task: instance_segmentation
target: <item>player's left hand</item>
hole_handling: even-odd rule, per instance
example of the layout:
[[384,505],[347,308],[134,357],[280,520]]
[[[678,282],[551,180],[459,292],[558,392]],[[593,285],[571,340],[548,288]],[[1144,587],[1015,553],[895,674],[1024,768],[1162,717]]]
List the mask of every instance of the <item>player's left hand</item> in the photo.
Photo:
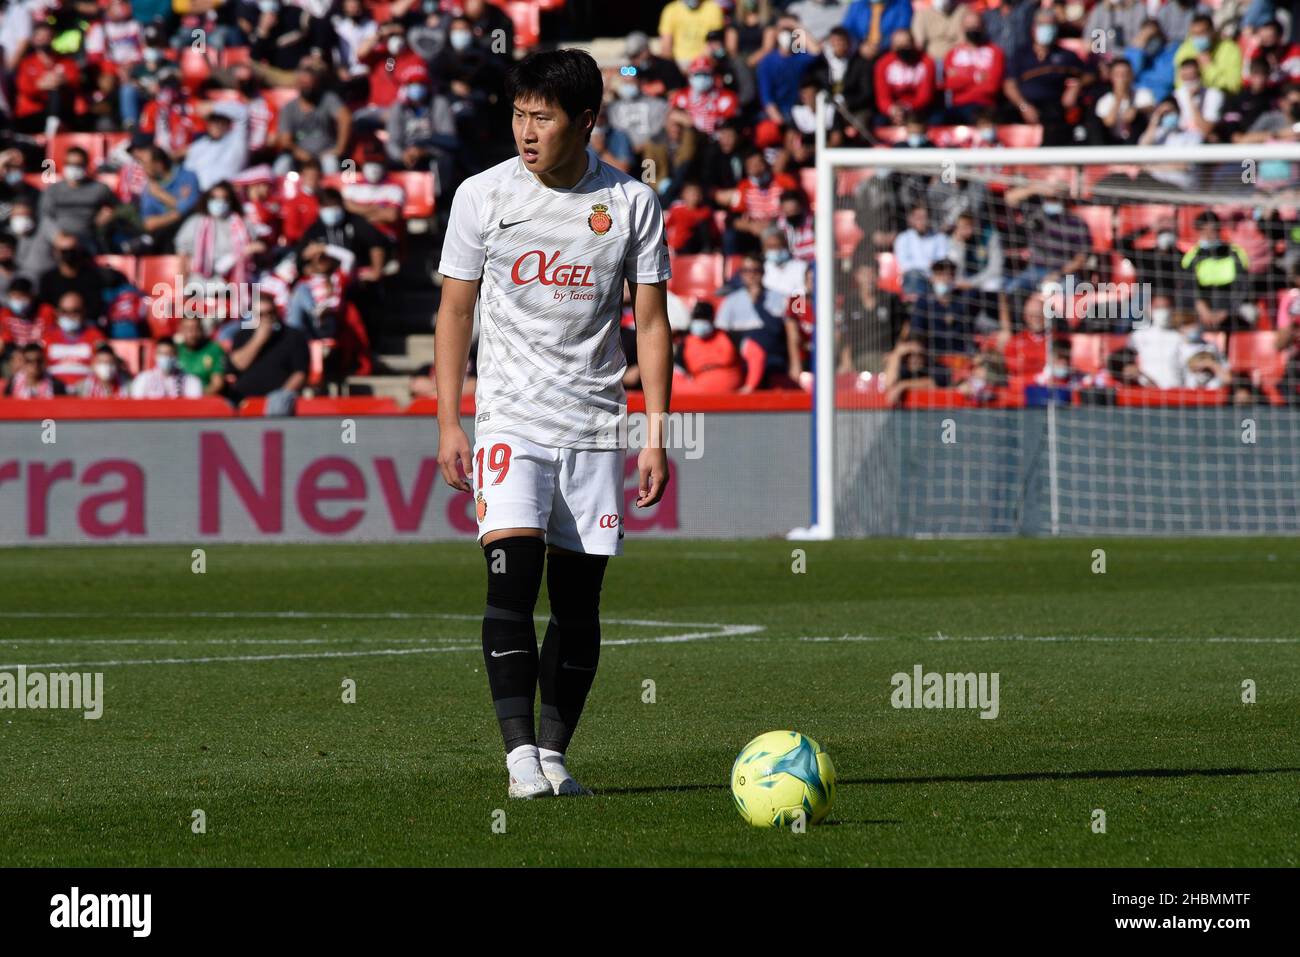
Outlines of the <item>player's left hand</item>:
[[639,483],[639,493],[635,504],[639,508],[648,508],[660,501],[670,477],[670,471],[668,457],[665,449],[648,447],[640,452],[638,459]]

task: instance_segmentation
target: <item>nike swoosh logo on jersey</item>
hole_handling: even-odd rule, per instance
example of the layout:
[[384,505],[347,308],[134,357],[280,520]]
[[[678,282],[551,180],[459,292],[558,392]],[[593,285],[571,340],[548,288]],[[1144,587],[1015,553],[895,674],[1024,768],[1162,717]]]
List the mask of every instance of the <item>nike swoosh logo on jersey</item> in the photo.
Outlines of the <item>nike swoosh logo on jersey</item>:
[[502,218],[499,222],[499,228],[503,230],[510,228],[517,225],[531,221],[531,219],[527,219],[510,223],[508,223]]
[[518,649],[504,652],[498,652],[494,651],[490,652],[491,657],[498,658],[519,653],[525,653],[527,649]]

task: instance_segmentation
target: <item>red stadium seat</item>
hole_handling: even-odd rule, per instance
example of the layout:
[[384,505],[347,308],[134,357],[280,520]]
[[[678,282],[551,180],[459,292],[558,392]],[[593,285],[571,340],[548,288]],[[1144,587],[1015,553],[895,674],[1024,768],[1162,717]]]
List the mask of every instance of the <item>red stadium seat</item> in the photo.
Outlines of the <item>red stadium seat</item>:
[[1072,367],[1082,372],[1089,373],[1094,373],[1100,370],[1104,364],[1104,341],[1101,334],[1075,333],[1070,336],[1071,346],[1070,362]]
[[196,49],[192,47],[187,47],[181,51],[180,60],[180,72],[183,85],[192,92],[212,76],[213,64],[207,49]]
[[1063,48],[1072,52],[1087,64],[1092,59],[1093,53],[1089,41],[1082,38],[1071,38],[1067,37],[1058,39],[1058,44]]
[[1286,354],[1275,349],[1275,334],[1270,331],[1244,331],[1231,334],[1228,345],[1229,365],[1233,371],[1250,372],[1258,376],[1261,382],[1272,384],[1282,377],[1286,363]]
[[402,214],[404,219],[427,219],[433,216],[435,207],[434,178],[433,173],[428,171],[402,171],[392,173],[391,178],[403,187],[405,194],[405,203]]
[[97,264],[104,267],[116,270],[124,275],[133,284],[137,284],[138,270],[138,264],[136,256],[112,254],[104,254],[95,256]]
[[805,167],[800,170],[800,176],[801,188],[808,198],[810,204],[809,208],[815,208],[815,203],[817,188],[817,171],[815,167]]
[[973,404],[970,399],[955,388],[938,388],[934,389],[911,389],[904,393],[903,407],[910,409],[944,409],[968,407]]
[[999,143],[1003,146],[1008,148],[1021,147],[1035,148],[1042,145],[1042,126],[1035,124],[1011,124],[997,126],[997,135]]
[[875,136],[880,143],[886,146],[892,146],[905,140],[907,134],[905,126],[886,126],[877,128],[873,131]]
[[142,349],[143,340],[114,339],[109,341],[111,347],[131,376],[138,375],[142,367],[143,358]]
[[219,59],[222,67],[227,69],[239,65],[252,63],[251,48],[247,46],[233,46],[222,49],[219,53]]
[[289,102],[297,98],[299,94],[296,88],[290,87],[271,87],[262,92],[263,97],[277,114]]
[[91,173],[105,161],[105,142],[103,134],[91,133],[58,133],[48,142],[46,153],[48,159],[54,160],[56,171],[61,170],[68,150],[74,147],[79,147],[86,151]]
[[1153,248],[1156,242],[1154,231],[1162,221],[1176,222],[1176,208],[1172,205],[1143,204],[1139,205],[1121,204],[1118,208],[1117,228],[1120,236],[1126,236],[1140,229],[1149,229],[1153,232],[1137,241],[1137,245],[1141,248]]
[[878,254],[879,278],[880,289],[897,294],[901,294],[901,276],[895,256],[892,252],[882,252]]
[[1070,210],[1087,224],[1090,232],[1093,249],[1097,251],[1108,251],[1114,247],[1114,238],[1113,231],[1115,219],[1115,212],[1114,207],[1106,206],[1075,206]]
[[724,281],[723,268],[723,257],[719,254],[675,255],[672,260],[672,277],[668,281],[668,289],[678,295],[700,297],[714,294]]
[[314,339],[309,341],[310,359],[310,364],[308,380],[309,384],[316,385],[322,382],[324,377],[324,361],[335,344],[333,339]]
[[[177,281],[177,276],[181,275],[181,268],[182,257],[175,255],[142,256],[138,260],[137,286],[149,295],[153,295],[154,287],[159,284],[170,286]],[[184,277],[181,276],[180,285],[184,285]]]
[[862,182],[871,178],[873,174],[873,170],[869,168],[853,168],[841,168],[835,171],[837,195],[843,197],[852,196],[857,188]]
[[522,49],[529,49],[537,45],[540,38],[540,10],[536,3],[529,0],[513,0],[503,7],[514,24],[516,46]]
[[856,223],[854,210],[848,210],[835,210],[834,215],[834,235],[836,246],[836,253],[839,258],[850,258],[858,244],[865,235]]

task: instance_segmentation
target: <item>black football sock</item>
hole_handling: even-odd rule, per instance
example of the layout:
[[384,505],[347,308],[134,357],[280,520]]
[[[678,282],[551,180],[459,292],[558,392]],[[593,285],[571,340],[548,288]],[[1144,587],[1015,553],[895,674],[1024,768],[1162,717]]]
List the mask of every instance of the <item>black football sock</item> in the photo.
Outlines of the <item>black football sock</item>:
[[482,628],[483,655],[493,702],[507,754],[518,746],[536,744],[533,709],[538,679],[538,647],[533,616],[541,582],[545,558],[545,542],[539,537],[521,536],[497,540],[483,548],[488,570],[487,599]]
[[541,711],[538,740],[539,748],[565,753],[573,735],[595,676],[600,646],[599,597],[608,557],[551,552],[547,566],[547,580],[551,614],[541,651],[539,681],[541,693]]

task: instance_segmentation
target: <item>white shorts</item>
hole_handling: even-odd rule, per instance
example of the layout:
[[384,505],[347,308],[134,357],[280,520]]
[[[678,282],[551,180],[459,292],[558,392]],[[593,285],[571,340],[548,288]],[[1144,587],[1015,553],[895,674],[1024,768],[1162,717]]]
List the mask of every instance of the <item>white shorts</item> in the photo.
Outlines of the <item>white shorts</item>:
[[621,554],[623,537],[624,475],[625,450],[588,450],[545,447],[513,435],[486,433],[475,437],[472,478],[480,543],[486,533],[505,528],[535,528],[544,530],[547,543],[578,553],[612,556]]

